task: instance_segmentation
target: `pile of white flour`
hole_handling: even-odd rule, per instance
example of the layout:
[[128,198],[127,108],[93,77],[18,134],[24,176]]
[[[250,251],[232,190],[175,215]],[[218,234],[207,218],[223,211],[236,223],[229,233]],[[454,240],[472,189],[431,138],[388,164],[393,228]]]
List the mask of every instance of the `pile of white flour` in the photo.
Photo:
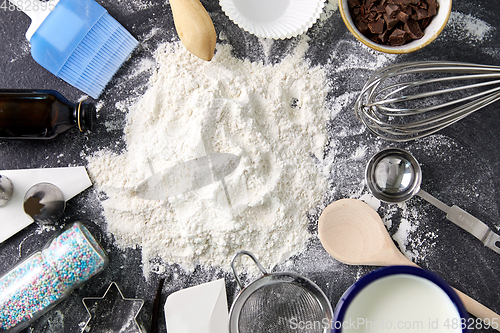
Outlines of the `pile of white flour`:
[[[315,164],[315,155],[321,160],[327,136],[325,126],[329,117],[325,104],[328,87],[325,70],[321,67],[312,67],[303,59],[308,45],[304,38],[291,54],[275,65],[240,60],[231,55],[231,47],[219,45],[214,60],[205,62],[191,55],[178,43],[165,44],[156,51],[157,69],[153,74],[147,91],[139,101],[128,109],[127,122],[125,129],[126,151],[118,155],[102,150],[89,159],[88,170],[96,186],[108,196],[102,203],[109,231],[114,235],[117,245],[123,248],[141,246],[146,274],[150,259],[159,257],[168,264],[177,263],[189,271],[197,264],[220,267],[229,271],[231,257],[240,250],[252,251],[265,267],[271,267],[303,249],[309,236],[307,214],[316,207],[327,190],[326,180]],[[219,181],[194,191],[157,201],[141,199],[134,191],[139,183],[151,175],[151,170],[157,173],[186,161],[205,156],[209,153],[230,153],[240,156],[240,164],[223,182]]]

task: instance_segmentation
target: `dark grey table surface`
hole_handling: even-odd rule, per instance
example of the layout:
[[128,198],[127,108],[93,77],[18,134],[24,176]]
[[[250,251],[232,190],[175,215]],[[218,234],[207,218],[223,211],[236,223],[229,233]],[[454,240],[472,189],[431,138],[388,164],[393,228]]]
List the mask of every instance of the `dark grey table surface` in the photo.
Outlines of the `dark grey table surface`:
[[[498,104],[491,105],[430,138],[404,144],[392,144],[378,139],[366,131],[359,131],[360,125],[354,115],[352,98],[329,124],[329,135],[338,141],[338,154],[331,166],[330,189],[320,207],[338,199],[353,196],[363,179],[364,166],[375,150],[368,150],[366,156],[355,162],[348,159],[357,147],[376,140],[378,147],[397,146],[410,150],[421,163],[424,175],[422,188],[449,204],[456,204],[479,218],[497,232],[500,227],[500,153],[500,115],[497,111]],[[0,170],[86,165],[85,155],[106,147],[119,151],[125,147],[122,131],[108,132],[103,124],[107,119],[124,125],[124,113],[116,108],[115,102],[127,96],[127,87],[117,90],[112,84],[134,65],[133,59],[152,53],[159,43],[177,40],[169,4],[165,1],[145,0],[132,2],[100,0],[101,4],[142,43],[98,100],[105,103],[95,130],[84,136],[72,130],[50,141],[0,141]],[[92,187],[68,202],[64,217],[60,224],[78,220],[83,221],[103,245],[110,257],[110,267],[29,327],[25,332],[79,332],[88,316],[82,303],[82,297],[101,296],[113,280],[119,285],[125,297],[145,299],[145,304],[137,319],[144,331],[149,331],[154,293],[161,275],[151,274],[146,281],[142,273],[140,249],[120,250],[114,246],[112,236],[105,232],[106,222],[99,204],[101,194]],[[419,246],[425,246],[430,231],[438,235],[424,254],[414,260],[423,267],[437,273],[451,284],[500,314],[500,256],[483,246],[473,237],[445,220],[443,213],[416,197],[407,204],[421,212],[416,230],[410,233],[407,251],[419,252]],[[49,73],[31,58],[28,43],[24,36],[30,20],[22,13],[0,9],[0,41],[0,89],[54,89],[75,102],[82,93]],[[492,64],[500,63],[499,6],[496,0],[480,0],[476,1],[454,0],[452,9],[466,17],[478,19],[492,26],[487,39],[474,41],[456,34],[450,26],[430,46],[411,54],[396,57],[394,61],[437,59]],[[310,278],[318,284],[334,306],[344,291],[361,276],[377,267],[346,266],[331,258],[322,248],[317,237],[317,216],[309,216],[312,236],[306,252],[290,259],[285,267]],[[314,64],[324,64],[334,52],[339,60],[329,68],[339,68],[344,56],[356,52],[354,37],[346,30],[338,11],[320,25],[316,25],[307,32],[310,47],[306,56]],[[224,32],[225,38],[219,42],[232,44],[236,57],[258,61],[264,58],[257,38],[239,28],[227,18],[216,0],[203,0],[218,33]],[[18,262],[41,248],[52,235],[53,231],[40,232],[34,224],[0,245],[0,274],[5,273]],[[161,306],[169,293],[225,276],[230,305],[237,290],[234,278],[219,268],[198,268],[189,274],[173,264],[162,275],[166,280],[162,293]],[[360,90],[359,76],[370,71],[354,70],[331,70],[330,79],[336,82],[327,98],[334,99],[347,92]],[[269,60],[277,62],[289,51],[288,45],[297,41],[293,39],[274,42]],[[392,218],[391,235],[397,231],[402,216],[399,207]],[[383,204],[378,209],[382,216],[395,207]],[[160,332],[165,331],[164,315],[160,312],[159,321]],[[157,33],[146,38],[153,28],[159,28]],[[279,271],[284,269],[284,264],[273,269]],[[346,129],[343,137],[336,134]],[[147,82],[147,73],[140,79]]]

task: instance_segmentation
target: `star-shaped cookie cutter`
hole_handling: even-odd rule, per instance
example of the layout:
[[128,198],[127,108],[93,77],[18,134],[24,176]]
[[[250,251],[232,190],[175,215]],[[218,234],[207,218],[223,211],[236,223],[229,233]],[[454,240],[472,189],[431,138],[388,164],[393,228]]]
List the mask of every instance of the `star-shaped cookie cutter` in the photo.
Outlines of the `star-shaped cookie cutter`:
[[136,318],[144,303],[143,299],[134,299],[124,298],[121,291],[116,283],[112,282],[107,289],[105,293],[102,297],[87,297],[82,300],[85,307],[90,317],[86,323],[82,332],[89,333],[93,332],[98,333],[106,332],[135,333],[142,333],[141,329],[137,322]]

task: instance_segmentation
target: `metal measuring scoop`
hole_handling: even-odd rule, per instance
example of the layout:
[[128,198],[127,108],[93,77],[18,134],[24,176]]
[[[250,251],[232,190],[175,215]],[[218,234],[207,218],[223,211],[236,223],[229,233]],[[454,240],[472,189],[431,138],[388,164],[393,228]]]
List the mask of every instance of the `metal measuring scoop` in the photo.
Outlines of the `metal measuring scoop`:
[[421,189],[420,188],[422,178],[422,174],[420,166],[415,158],[409,152],[396,148],[390,148],[381,151],[372,157],[367,165],[365,174],[368,187],[374,196],[379,200],[390,203],[399,203],[407,200],[416,195],[427,201],[447,214],[446,218],[473,235],[480,240],[483,244],[500,255],[500,236],[494,233],[486,224],[460,208],[454,205],[450,207]]
[[58,187],[50,183],[38,183],[31,187],[26,193],[24,197],[24,210],[26,214],[32,217],[34,221],[40,225],[53,225],[62,215],[65,208],[65,202],[63,193]]

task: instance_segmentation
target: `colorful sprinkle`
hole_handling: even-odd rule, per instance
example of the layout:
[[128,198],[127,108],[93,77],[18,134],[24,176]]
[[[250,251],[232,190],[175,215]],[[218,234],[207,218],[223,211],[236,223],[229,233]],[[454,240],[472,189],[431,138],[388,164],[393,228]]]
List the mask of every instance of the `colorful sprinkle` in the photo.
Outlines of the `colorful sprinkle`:
[[33,320],[44,313],[48,307],[61,300],[73,290],[106,267],[107,263],[107,256],[84,226],[77,222],[57,237],[52,240],[47,248],[34,254],[0,278],[0,330],[7,330],[21,323]]
[[84,231],[83,226],[75,224],[54,240],[49,247],[42,251],[42,255],[47,263],[52,266],[64,283],[69,286],[73,286],[81,284],[103,269],[106,263],[106,260],[101,249],[100,249],[92,238],[89,239]]

